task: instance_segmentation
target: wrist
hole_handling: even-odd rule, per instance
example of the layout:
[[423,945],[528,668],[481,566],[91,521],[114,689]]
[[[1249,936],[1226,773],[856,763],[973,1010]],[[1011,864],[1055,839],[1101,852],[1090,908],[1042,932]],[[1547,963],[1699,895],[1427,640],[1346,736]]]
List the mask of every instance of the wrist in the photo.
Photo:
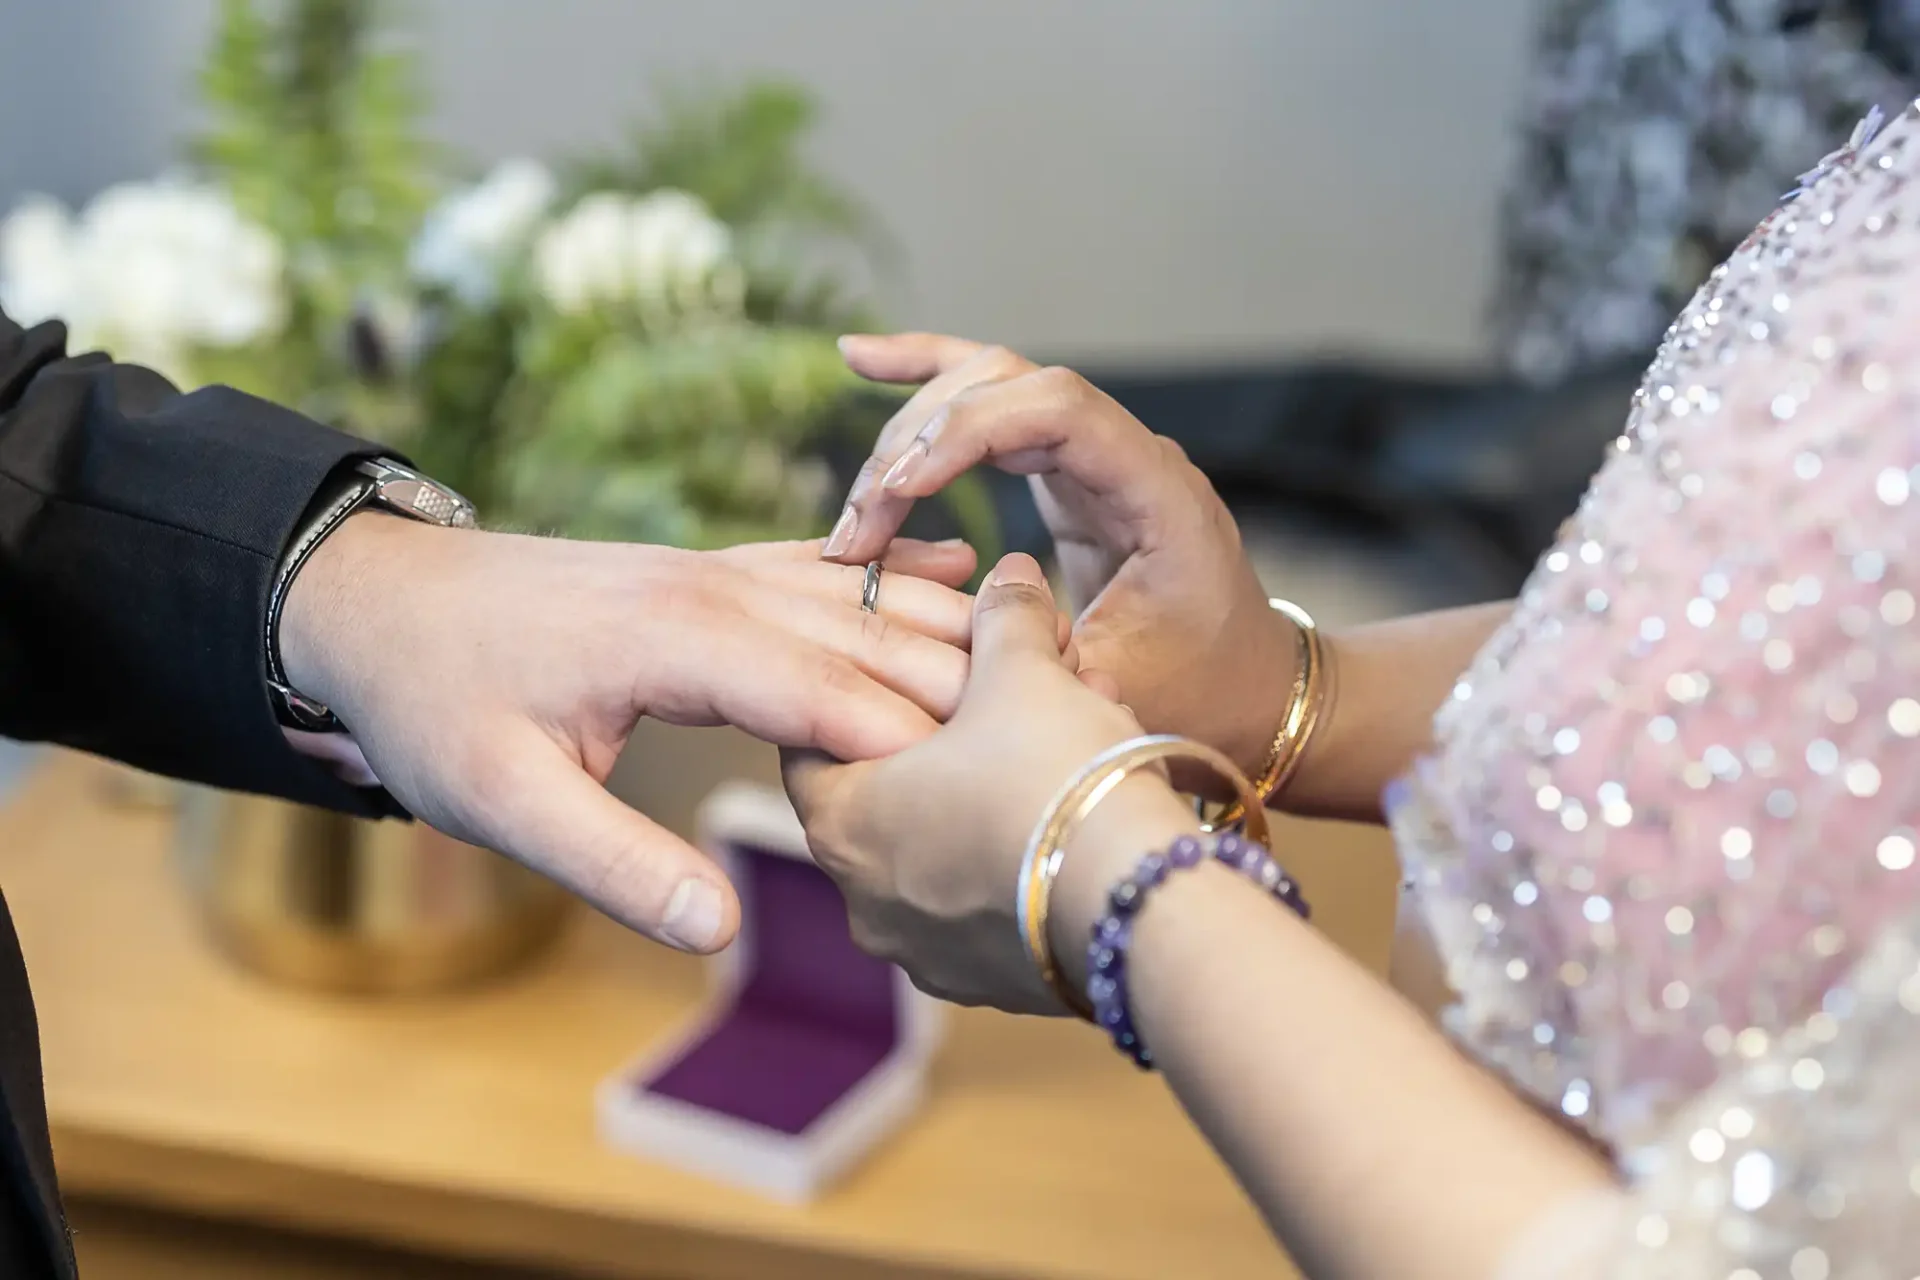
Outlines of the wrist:
[[1320,670],[1318,674],[1317,705],[1288,777],[1274,798],[1272,807],[1297,814],[1313,814],[1315,789],[1324,778],[1330,745],[1337,736],[1342,645],[1339,635],[1322,630],[1318,634]]
[[1066,845],[1049,904],[1048,930],[1056,963],[1075,990],[1086,987],[1086,950],[1093,927],[1105,910],[1111,887],[1131,872],[1142,856],[1170,845],[1178,836],[1198,833],[1200,826],[1192,807],[1158,774],[1142,773],[1127,778],[1075,829]]
[[1367,722],[1382,699],[1362,697],[1357,705],[1352,701],[1350,686],[1363,686],[1380,678],[1381,672],[1366,668],[1356,677],[1352,668],[1357,658],[1364,669],[1364,653],[1356,655],[1351,634],[1322,632],[1322,648],[1325,665],[1325,691],[1316,729],[1304,746],[1298,765],[1275,807],[1300,817],[1374,821],[1379,791],[1397,770],[1375,780],[1369,775],[1367,753],[1375,731]]
[[349,654],[352,637],[366,632],[372,624],[366,616],[366,600],[406,557],[419,538],[433,536],[435,527],[369,509],[349,515],[314,548],[288,586],[279,624],[279,653],[288,684],[303,695],[337,709],[345,699],[346,688],[341,676],[353,666]]
[[[1296,606],[1276,599],[1268,605],[1260,659],[1252,668],[1264,677],[1252,679],[1234,696],[1238,713],[1231,736],[1215,745],[1231,757],[1260,792],[1267,808],[1299,813],[1312,811],[1310,800],[1303,804],[1302,777],[1322,753],[1336,698],[1338,657],[1334,638],[1314,625]],[[1215,777],[1206,789],[1195,792],[1210,800],[1233,800]],[[1229,821],[1241,812],[1238,803],[1229,805],[1224,818]],[[1176,780],[1184,784],[1189,780],[1178,774]]]
[[[269,693],[282,727],[315,732],[340,732],[343,726],[327,674],[337,667],[333,642],[353,634],[340,623],[342,586],[357,586],[373,564],[367,555],[352,555],[356,545],[376,540],[378,526],[355,520],[360,512],[391,512],[411,522],[444,528],[473,528],[474,510],[465,498],[398,462],[370,457],[345,464],[330,474],[294,531],[269,586],[263,641]],[[297,584],[305,582],[299,614],[289,625],[288,610]],[[293,658],[287,654],[290,625]]]
[[1262,600],[1257,647],[1245,670],[1243,683],[1229,694],[1235,706],[1222,741],[1213,744],[1237,764],[1247,777],[1258,783],[1271,764],[1277,739],[1290,710],[1301,661],[1300,631],[1291,619]]

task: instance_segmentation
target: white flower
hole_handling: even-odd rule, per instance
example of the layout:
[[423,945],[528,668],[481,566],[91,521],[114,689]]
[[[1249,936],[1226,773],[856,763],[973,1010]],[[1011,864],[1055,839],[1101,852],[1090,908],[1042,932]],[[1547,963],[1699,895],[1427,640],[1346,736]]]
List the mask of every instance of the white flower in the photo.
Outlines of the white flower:
[[470,304],[483,305],[496,294],[502,270],[546,212],[556,193],[556,181],[545,167],[532,160],[518,159],[500,163],[481,183],[442,202],[425,220],[411,253],[412,272],[422,281],[443,286]]
[[648,194],[633,203],[628,211],[630,243],[627,270],[635,294],[646,299],[684,296],[687,290],[704,282],[731,255],[731,235],[728,228],[712,216],[700,200],[682,191],[664,190]]
[[75,232],[71,215],[62,204],[44,196],[27,197],[0,225],[0,307],[16,322],[27,327],[67,316],[73,304],[76,286]]
[[535,243],[532,257],[536,286],[549,304],[562,313],[573,314],[591,309],[597,304],[621,300],[631,294],[627,278],[629,198],[616,193],[596,193],[581,200],[570,212],[546,228]]
[[533,247],[533,280],[542,297],[559,312],[572,315],[604,305],[637,304],[655,313],[667,306],[695,309],[719,300],[718,284],[737,272],[732,262],[732,233],[696,197],[680,191],[664,190],[637,197],[609,192],[591,194],[541,232]]
[[286,317],[281,248],[269,233],[244,219],[220,190],[171,181],[116,186],[98,195],[74,222],[48,201],[29,201],[8,218],[0,236],[0,285],[9,312],[22,322],[55,317],[68,322],[73,350],[101,346],[122,360],[145,364],[178,379],[186,356],[195,347],[237,347],[277,334]]

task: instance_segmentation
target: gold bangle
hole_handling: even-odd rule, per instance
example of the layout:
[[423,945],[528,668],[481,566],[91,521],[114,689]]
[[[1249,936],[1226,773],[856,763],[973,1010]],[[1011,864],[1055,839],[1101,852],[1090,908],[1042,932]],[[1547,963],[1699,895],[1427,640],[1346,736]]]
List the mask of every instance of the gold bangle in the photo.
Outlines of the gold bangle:
[[1163,735],[1131,739],[1101,753],[1075,774],[1055,796],[1035,827],[1021,864],[1016,912],[1025,948],[1040,976],[1069,1009],[1089,1020],[1092,1012],[1083,994],[1068,985],[1054,957],[1048,932],[1051,893],[1071,834],[1126,777],[1143,766],[1173,758],[1193,759],[1217,772],[1232,784],[1248,808],[1247,837],[1264,845],[1269,839],[1266,817],[1253,786],[1227,756],[1208,746],[1180,737]]
[[[1299,656],[1291,694],[1256,789],[1259,808],[1277,798],[1299,769],[1311,738],[1323,717],[1331,675],[1322,637],[1311,617],[1291,601],[1275,598],[1269,600],[1269,606],[1295,624]],[[1209,818],[1203,813],[1203,826],[1209,833],[1240,821],[1250,812],[1246,801],[1235,799]]]

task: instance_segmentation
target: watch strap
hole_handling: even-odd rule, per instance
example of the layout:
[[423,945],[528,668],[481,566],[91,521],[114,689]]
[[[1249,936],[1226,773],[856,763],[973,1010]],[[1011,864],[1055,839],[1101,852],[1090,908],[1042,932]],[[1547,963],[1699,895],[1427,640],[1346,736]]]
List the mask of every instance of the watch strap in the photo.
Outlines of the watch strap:
[[281,655],[280,627],[290,587],[313,552],[351,515],[369,506],[425,523],[458,528],[475,527],[474,507],[458,494],[405,467],[383,460],[362,460],[334,476],[317,496],[295,533],[271,583],[264,634],[268,689],[279,722],[288,727],[316,733],[343,732],[345,727],[326,705],[296,691],[288,682]]
[[310,732],[338,732],[343,726],[326,705],[300,694],[288,684],[281,655],[280,628],[285,602],[292,583],[314,550],[348,517],[366,504],[374,484],[355,469],[346,470],[329,481],[298,528],[274,576],[270,590],[266,626],[267,685],[281,724]]

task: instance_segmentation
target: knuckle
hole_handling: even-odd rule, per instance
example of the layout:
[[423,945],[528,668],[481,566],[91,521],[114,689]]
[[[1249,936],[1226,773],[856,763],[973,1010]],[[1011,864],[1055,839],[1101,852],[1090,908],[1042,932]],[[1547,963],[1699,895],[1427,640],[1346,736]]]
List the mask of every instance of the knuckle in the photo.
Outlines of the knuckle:
[[849,831],[845,803],[820,797],[795,796],[796,809],[800,810],[809,851],[817,865],[838,881],[848,879],[858,863],[857,842]]
[[1245,552],[1242,532],[1236,520],[1225,504],[1216,501],[1209,506],[1212,535],[1220,544],[1224,553],[1230,558],[1237,559]]
[[851,880],[857,863],[842,840],[836,838],[831,829],[832,823],[810,822],[806,829],[808,848],[815,865],[844,889]]
[[847,914],[850,938],[861,951],[876,958],[889,961],[893,959],[893,949],[886,931],[873,920],[869,911],[857,896],[848,900]]
[[991,345],[981,349],[976,359],[983,372],[995,379],[1004,380],[1033,371],[1038,366],[1020,354],[1002,345]]
[[986,369],[992,371],[1006,370],[1021,362],[1021,358],[1009,348],[998,344],[991,344],[982,348],[976,357],[977,362]]
[[1042,368],[1033,376],[1038,385],[1051,397],[1070,405],[1082,404],[1092,398],[1093,387],[1083,376],[1071,368],[1056,365]]

